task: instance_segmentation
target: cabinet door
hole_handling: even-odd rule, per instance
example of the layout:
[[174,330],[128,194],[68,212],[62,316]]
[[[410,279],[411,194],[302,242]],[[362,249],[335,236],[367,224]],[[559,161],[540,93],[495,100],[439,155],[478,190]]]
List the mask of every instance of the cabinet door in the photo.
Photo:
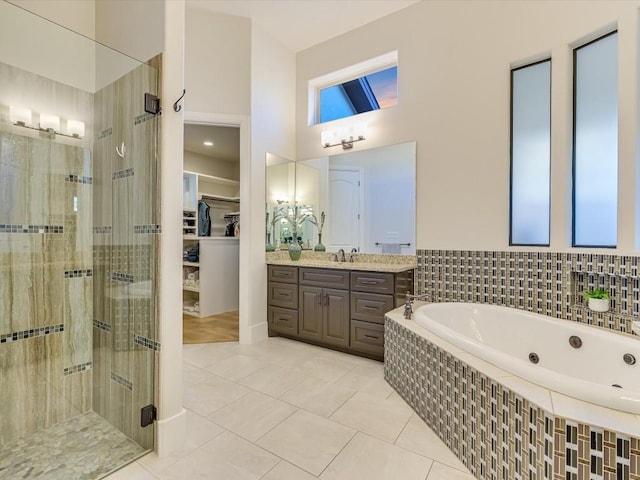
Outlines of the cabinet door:
[[303,338],[319,341],[322,340],[323,298],[322,289],[318,287],[299,286],[299,312],[298,335]]
[[298,311],[294,310],[270,306],[268,309],[268,327],[270,331],[281,333],[294,336],[298,335]]
[[322,341],[331,345],[349,347],[350,316],[349,291],[330,289],[323,289],[323,301],[324,305],[323,332]]

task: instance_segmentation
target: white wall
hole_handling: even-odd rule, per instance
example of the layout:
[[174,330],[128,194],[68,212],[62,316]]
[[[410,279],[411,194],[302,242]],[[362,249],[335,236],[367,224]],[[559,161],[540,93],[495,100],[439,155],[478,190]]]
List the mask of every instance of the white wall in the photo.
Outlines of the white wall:
[[[169,0],[138,0],[132,1],[110,0],[95,0],[95,37],[97,41],[138,60],[144,62],[162,52],[164,48],[165,22],[165,11],[164,4]],[[182,4],[181,0],[170,0]],[[177,22],[180,19],[172,19]]]
[[[251,283],[246,291],[241,291],[241,306],[243,295],[247,295],[252,314],[250,318],[253,331],[252,338],[265,337],[267,332],[266,315],[266,271],[264,245],[265,239],[265,164],[267,152],[289,159],[295,159],[295,106],[293,93],[295,89],[295,55],[285,47],[257,26],[253,24],[251,42],[251,118],[252,130],[250,217],[246,219],[244,205],[242,216],[242,235],[250,234],[250,256],[247,274],[251,279]],[[248,219],[250,231],[246,228]]]
[[223,178],[237,180],[239,179],[238,174],[237,162],[228,162],[185,150],[184,153],[184,168],[185,170]]
[[[46,3],[38,2],[15,2],[20,6],[30,6],[37,15],[5,2],[0,2],[0,61],[13,66],[69,86],[92,93],[95,91],[95,43],[90,40],[35,15],[45,16],[50,13]],[[68,8],[68,1],[61,6],[62,12],[74,13],[67,24],[77,28],[90,30],[88,22],[93,26],[93,18],[89,19]],[[43,105],[27,104],[21,106],[30,107],[37,112],[42,112]],[[56,19],[61,20],[57,14]]]
[[187,93],[185,100],[186,110],[197,112],[211,112],[219,114],[249,115],[251,110],[251,23],[249,19],[233,16],[219,15],[189,7],[186,13],[185,64],[185,86]]
[[96,0],[85,0],[81,1],[75,0],[9,0],[9,2],[58,24],[90,38],[95,38],[95,24]]
[[399,53],[399,106],[359,116],[369,125],[367,141],[354,145],[356,150],[417,140],[417,248],[460,249],[508,249],[509,150],[509,70],[513,63],[552,55],[552,227],[551,250],[568,251],[571,240],[570,219],[571,183],[571,85],[572,45],[617,23],[619,31],[620,98],[619,253],[632,251],[634,247],[638,113],[638,1],[582,1],[560,2],[447,1],[439,0],[420,3],[298,54],[296,98],[297,159],[312,158],[328,154],[320,145],[320,130],[349,122],[345,120],[309,127],[307,123],[307,81],[313,78],[396,49]]

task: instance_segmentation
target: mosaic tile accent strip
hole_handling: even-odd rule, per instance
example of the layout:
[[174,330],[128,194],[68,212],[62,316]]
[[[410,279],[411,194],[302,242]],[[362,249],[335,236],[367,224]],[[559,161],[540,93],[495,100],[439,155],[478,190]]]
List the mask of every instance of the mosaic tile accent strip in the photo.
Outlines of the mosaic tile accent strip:
[[97,140],[99,140],[107,137],[112,135],[113,134],[113,130],[111,127],[100,132],[96,137]]
[[93,322],[94,327],[95,327],[102,330],[107,332],[111,332],[112,328],[111,325],[110,325],[99,320],[94,319]]
[[43,327],[37,329],[33,329],[21,331],[0,335],[0,344],[4,343],[8,343],[26,339],[31,338],[48,335],[56,333],[60,333],[64,331],[64,324],[58,324],[60,325],[55,325]]
[[116,466],[123,465],[141,456],[146,451],[96,413],[89,412],[48,428],[43,429],[33,434],[5,444],[0,448],[0,478],[8,480],[21,479],[60,479],[89,480],[103,477]]
[[148,225],[135,225],[134,228],[134,233],[139,234],[156,234],[161,233],[161,225],[157,224],[150,224]]
[[64,226],[44,225],[27,225],[5,224],[0,224],[0,233],[18,233],[41,234],[59,234],[64,233]]
[[134,335],[133,339],[134,343],[148,349],[155,351],[160,351],[160,343],[153,340],[140,335]]
[[133,275],[129,274],[116,272],[112,272],[111,275],[111,280],[117,281],[121,282],[132,283],[134,282],[134,278]]
[[[631,333],[631,322],[640,318],[640,281],[639,258],[631,256],[601,255],[575,253],[417,250],[417,294],[429,294],[437,301],[468,302],[502,305],[627,333]],[[605,313],[594,313],[586,307],[582,292],[595,287],[608,287],[612,298],[610,311]]]
[[385,378],[401,396],[478,479],[505,480],[600,480],[640,480],[640,438],[630,437],[607,429],[555,416],[483,374],[451,354],[387,317],[385,323]]
[[138,125],[154,118],[155,118],[155,115],[149,113],[145,113],[135,117],[134,121],[134,125]]
[[86,363],[64,368],[64,373],[63,371],[64,376],[66,376],[78,373],[89,370],[92,368],[92,362],[86,362]]
[[112,233],[112,226],[94,226],[93,229],[93,233],[96,234],[108,234]]
[[111,379],[122,386],[131,391],[133,390],[133,383],[123,377],[113,372],[111,372]]
[[91,184],[94,182],[93,181],[92,177],[83,176],[79,176],[70,174],[65,176],[65,181],[70,183],[87,184]]
[[133,168],[129,168],[123,170],[115,171],[112,176],[112,180],[115,180],[130,177],[134,175],[134,170]]
[[64,277],[67,278],[91,277],[92,277],[93,273],[93,269],[81,269],[79,270],[75,270],[65,271],[64,273]]

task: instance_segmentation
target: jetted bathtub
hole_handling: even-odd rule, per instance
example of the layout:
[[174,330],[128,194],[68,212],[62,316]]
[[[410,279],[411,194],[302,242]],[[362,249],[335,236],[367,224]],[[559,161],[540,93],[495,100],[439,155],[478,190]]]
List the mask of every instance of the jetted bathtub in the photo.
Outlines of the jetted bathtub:
[[640,415],[640,339],[573,322],[506,307],[479,304],[459,303],[436,303],[423,305],[415,309],[413,318],[418,324],[452,344],[503,369],[531,382],[560,393],[599,405]]

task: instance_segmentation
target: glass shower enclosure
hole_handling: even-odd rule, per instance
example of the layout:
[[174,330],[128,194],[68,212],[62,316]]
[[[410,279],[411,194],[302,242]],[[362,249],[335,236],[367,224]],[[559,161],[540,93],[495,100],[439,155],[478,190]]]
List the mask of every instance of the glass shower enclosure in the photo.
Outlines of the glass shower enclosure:
[[157,336],[157,287],[159,227],[158,209],[157,114],[145,112],[145,93],[157,94],[160,57],[142,63],[8,3],[0,0],[0,478],[94,479],[102,477],[154,447],[155,367],[160,346]]

